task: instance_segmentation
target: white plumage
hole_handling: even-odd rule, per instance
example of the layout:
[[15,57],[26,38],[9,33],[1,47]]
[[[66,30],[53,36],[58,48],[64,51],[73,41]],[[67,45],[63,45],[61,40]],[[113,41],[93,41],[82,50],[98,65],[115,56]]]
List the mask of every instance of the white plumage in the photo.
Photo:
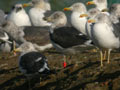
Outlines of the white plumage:
[[22,5],[23,4],[16,4],[13,8],[11,12],[7,17],[7,19],[13,22],[18,26],[31,26],[31,22],[28,15],[27,14],[24,9]]
[[72,11],[71,18],[71,23],[73,27],[74,27],[79,31],[85,35],[86,35],[85,26],[87,19],[86,17],[80,17],[81,14],[85,14],[87,11],[85,5],[82,3],[74,3],[73,5],[67,8],[64,8],[64,10],[71,10]]

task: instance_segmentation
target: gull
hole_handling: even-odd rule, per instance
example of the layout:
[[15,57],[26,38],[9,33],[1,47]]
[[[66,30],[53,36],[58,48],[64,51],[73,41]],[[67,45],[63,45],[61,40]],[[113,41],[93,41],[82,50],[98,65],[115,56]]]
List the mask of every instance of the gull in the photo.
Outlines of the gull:
[[90,23],[94,23],[94,26],[93,24],[91,32],[92,34],[92,39],[94,43],[100,50],[101,62],[101,66],[103,66],[103,61],[102,63],[103,59],[103,51],[105,50],[109,51],[107,52],[108,56],[107,61],[109,64],[110,60],[110,53],[112,49],[116,49],[120,47],[120,42],[119,37],[117,37],[115,32],[116,32],[117,29],[114,29],[114,28],[109,16],[105,14],[101,13],[99,14],[93,19],[89,19],[88,22]]
[[[85,27],[86,21],[87,23],[87,18],[83,16],[87,15],[84,13],[88,13],[87,12],[85,5],[82,3],[75,3],[69,7],[65,8],[64,7],[64,11],[72,11],[71,18],[71,23],[73,27],[74,27],[83,34],[86,35]],[[82,15],[80,18],[79,16],[82,14]]]
[[[94,19],[97,15],[101,13],[99,9],[95,8],[93,8],[89,10],[88,11],[86,16],[88,16],[88,19]],[[91,26],[95,23],[92,23],[86,22],[86,30],[87,36],[91,39],[92,39],[91,30],[92,29]]]
[[9,20],[7,20],[2,26],[3,31],[4,31],[18,44],[22,44],[22,43],[27,41],[24,39],[24,34],[23,30],[24,28],[23,27],[19,27],[11,21]]
[[13,22],[18,26],[31,26],[31,22],[28,15],[24,9],[25,6],[21,5],[23,4],[15,4],[12,8],[10,15],[9,13],[8,16],[6,18],[11,21]]
[[0,9],[0,28],[1,26],[5,21],[5,15],[4,11]]
[[15,43],[17,47],[23,43],[28,41],[33,43],[36,47],[38,47],[40,51],[43,51],[47,49],[52,48],[52,44],[50,42],[49,37],[49,33],[48,31],[49,27],[35,27],[31,26],[25,27],[19,27],[12,22],[8,20],[2,25],[2,30],[6,32],[11,38],[14,42],[15,40]]
[[92,0],[94,1],[89,1],[85,4],[90,5],[94,4],[98,10],[99,9],[101,11],[106,11],[107,9],[107,0]]
[[32,1],[26,4],[23,5],[26,6],[32,6],[32,7],[29,11],[29,16],[31,20],[33,26],[48,26],[52,25],[43,19],[45,17],[45,13],[46,13],[51,10],[49,2],[46,0],[32,0]]
[[115,4],[111,5],[109,10],[110,14],[110,17],[112,22],[115,26],[115,27],[119,29],[120,27],[120,11],[119,7],[120,9],[120,4],[116,3],[118,4]]
[[58,52],[62,52],[60,53],[64,54],[64,62],[66,62],[66,59],[65,54],[74,54],[77,52],[83,51],[79,48],[82,47],[83,49],[86,45],[87,47],[86,42],[90,41],[88,40],[86,36],[82,34],[82,36],[80,32],[73,27],[69,27],[65,24],[67,24],[67,19],[64,13],[60,11],[57,11],[51,15],[50,16],[45,18],[47,21],[52,23],[51,28],[49,32],[50,34],[50,38],[51,42]]
[[[86,16],[88,16],[88,19],[94,20],[94,19],[98,14],[102,13],[99,9],[95,8],[90,8],[92,9],[88,10],[87,15],[83,15]],[[92,26],[95,24],[93,23],[86,22],[86,32],[89,39],[92,40]],[[106,53],[107,51],[105,49],[103,60],[107,59],[106,58]],[[98,51],[98,48],[94,45],[94,41],[93,44],[96,48]],[[93,20],[93,22],[94,22],[94,21]]]
[[[44,75],[46,74],[47,75],[51,73],[50,70],[50,68],[48,66],[48,61],[46,57],[35,49],[32,43],[28,42],[26,42],[22,44],[21,45],[13,51],[18,52],[20,52],[20,55],[18,59],[19,70],[25,75],[28,79],[29,80],[34,77],[40,75],[44,74]],[[28,82],[29,84],[29,89],[31,89],[30,82]]]
[[13,51],[14,47],[13,45],[14,43],[12,39],[10,38],[8,34],[0,29],[0,51],[3,52],[9,52]]

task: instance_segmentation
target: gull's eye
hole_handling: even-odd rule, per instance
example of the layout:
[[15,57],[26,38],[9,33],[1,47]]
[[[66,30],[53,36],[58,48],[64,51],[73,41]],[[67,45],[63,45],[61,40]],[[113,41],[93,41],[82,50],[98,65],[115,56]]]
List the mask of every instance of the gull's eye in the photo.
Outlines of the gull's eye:
[[12,10],[15,9],[15,6],[12,6]]
[[35,1],[32,1],[33,4],[35,4]]
[[19,11],[23,8],[21,7],[17,7],[16,10],[17,13]]
[[56,19],[60,16],[57,14],[56,14],[54,15],[54,19]]

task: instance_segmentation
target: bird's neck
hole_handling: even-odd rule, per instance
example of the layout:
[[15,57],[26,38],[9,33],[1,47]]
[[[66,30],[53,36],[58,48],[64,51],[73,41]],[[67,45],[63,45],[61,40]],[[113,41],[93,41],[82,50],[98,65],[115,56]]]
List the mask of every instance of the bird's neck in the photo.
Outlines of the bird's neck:
[[82,14],[86,14],[84,12],[78,13],[80,12],[73,12],[71,16],[71,22],[72,26],[76,28],[76,29],[84,34],[85,34],[85,26],[87,19],[88,18],[84,17],[80,18],[81,13]]
[[104,9],[107,9],[107,4],[105,3],[103,4],[97,4],[96,7],[98,9],[101,11]]

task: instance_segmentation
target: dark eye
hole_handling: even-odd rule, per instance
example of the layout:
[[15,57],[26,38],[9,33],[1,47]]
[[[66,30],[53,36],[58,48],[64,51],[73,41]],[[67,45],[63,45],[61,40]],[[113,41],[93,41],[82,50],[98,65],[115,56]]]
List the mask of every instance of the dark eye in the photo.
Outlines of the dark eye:
[[37,1],[32,1],[33,4],[37,3],[35,2]]
[[60,15],[56,14],[54,15],[54,19],[58,18],[59,16]]
[[12,10],[15,9],[15,6],[12,6]]

